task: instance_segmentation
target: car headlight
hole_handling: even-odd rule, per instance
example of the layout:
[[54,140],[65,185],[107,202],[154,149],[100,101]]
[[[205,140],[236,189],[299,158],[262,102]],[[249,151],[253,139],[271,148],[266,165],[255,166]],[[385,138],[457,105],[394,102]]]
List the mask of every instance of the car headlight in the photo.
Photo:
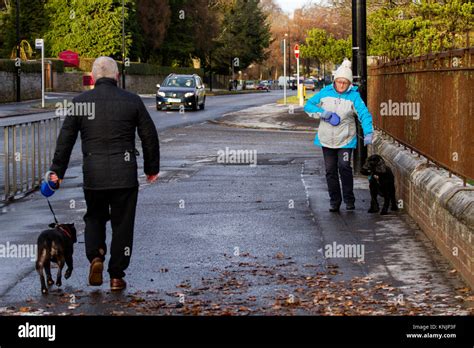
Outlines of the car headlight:
[[187,98],[194,96],[194,93],[192,92],[187,92],[189,93],[185,93],[184,96]]
[[165,95],[165,92],[158,92],[157,94],[160,96],[165,97],[166,93]]

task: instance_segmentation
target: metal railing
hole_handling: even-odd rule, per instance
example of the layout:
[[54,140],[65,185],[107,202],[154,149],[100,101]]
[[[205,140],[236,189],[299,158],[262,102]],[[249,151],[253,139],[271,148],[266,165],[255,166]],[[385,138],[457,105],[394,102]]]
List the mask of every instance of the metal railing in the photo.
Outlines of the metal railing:
[[392,139],[393,143],[397,143],[398,146],[403,146],[405,150],[410,150],[410,153],[416,153],[419,159],[422,156],[426,158],[427,164],[432,163],[439,169],[441,168],[447,171],[450,178],[454,175],[460,178],[463,182],[463,186],[467,186],[468,179],[473,183],[474,179],[462,174],[458,171],[455,170],[449,166],[445,164],[441,163],[434,158],[395,136],[389,132],[383,129],[376,126],[375,129],[381,132],[382,135],[390,137]]
[[368,106],[373,116],[375,126],[404,146],[426,158],[437,166],[446,169],[450,173],[462,178],[464,184],[473,182],[474,175],[473,146],[474,123],[472,119],[473,113],[472,93],[474,85],[474,47],[470,47],[394,61],[373,66],[369,69],[368,90]]
[[39,187],[43,176],[50,166],[54,153],[56,141],[59,133],[60,123],[60,117],[57,116],[49,118],[10,125],[0,126],[0,133],[1,143],[4,147],[0,153],[0,173],[1,177],[0,192],[0,201],[6,202],[23,196],[33,191]]

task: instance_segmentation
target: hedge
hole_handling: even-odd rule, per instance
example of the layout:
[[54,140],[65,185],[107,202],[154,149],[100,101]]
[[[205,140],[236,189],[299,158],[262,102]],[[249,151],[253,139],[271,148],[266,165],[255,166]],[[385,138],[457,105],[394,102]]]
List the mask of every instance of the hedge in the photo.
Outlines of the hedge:
[[[158,66],[145,63],[137,63],[131,62],[129,67],[125,67],[126,74],[133,75],[167,75],[171,73],[186,74],[196,74],[203,75],[203,69],[197,69],[185,67],[176,67]],[[121,71],[122,63],[118,61],[119,71]]]
[[[41,73],[41,61],[33,60],[35,61],[23,61],[21,65],[21,71],[24,73]],[[15,64],[15,60],[11,59],[0,59],[0,71],[11,72],[15,73],[16,71]],[[51,61],[53,66],[53,70],[57,72],[64,72],[64,62],[58,59],[49,59],[49,58],[45,60]]]
[[[131,75],[167,75],[171,73],[186,74],[196,74],[203,75],[203,69],[196,69],[188,67],[175,67],[159,66],[146,63],[131,62],[129,67],[125,67],[126,74]],[[95,60],[95,58],[80,58],[79,69],[85,72],[91,72],[93,63]],[[121,71],[122,65],[122,61],[117,61],[119,71]]]
[[[144,63],[131,62],[129,67],[125,67],[126,74],[131,75],[158,75],[165,76],[171,73],[186,74],[197,74],[203,77],[203,69],[197,69],[185,67],[172,67],[160,66]],[[22,62],[22,72],[29,73],[35,72],[40,73],[41,71],[41,61],[28,61],[26,62]],[[79,70],[86,72],[91,72],[93,63],[95,59],[93,58],[80,58]],[[0,71],[15,72],[14,60],[8,59],[0,59]],[[51,61],[53,65],[53,70],[57,72],[64,72],[64,63],[62,60],[55,58],[47,58],[46,60]],[[121,71],[122,62],[117,62],[119,71]]]

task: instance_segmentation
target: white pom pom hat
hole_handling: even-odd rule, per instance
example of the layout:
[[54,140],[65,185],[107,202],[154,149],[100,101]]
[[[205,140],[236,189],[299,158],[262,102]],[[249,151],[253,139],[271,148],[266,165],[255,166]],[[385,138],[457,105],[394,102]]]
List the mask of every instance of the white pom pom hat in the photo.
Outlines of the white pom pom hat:
[[334,77],[334,79],[340,78],[344,78],[348,80],[351,84],[353,82],[353,78],[351,66],[352,65],[350,60],[346,59],[345,59],[341,65],[336,71]]

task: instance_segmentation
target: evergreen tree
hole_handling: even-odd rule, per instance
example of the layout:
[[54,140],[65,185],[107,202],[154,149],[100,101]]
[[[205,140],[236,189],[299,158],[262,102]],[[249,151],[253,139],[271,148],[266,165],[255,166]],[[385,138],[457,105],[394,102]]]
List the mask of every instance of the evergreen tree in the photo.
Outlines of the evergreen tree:
[[[115,0],[71,0],[67,1],[61,0],[47,0],[45,8],[50,18],[50,24],[45,35],[47,52],[52,56],[57,56],[60,51],[69,50],[78,52],[80,56],[94,58],[100,56],[112,56],[117,59],[121,58],[122,44],[122,2]],[[125,0],[125,19],[126,23],[125,34],[125,48],[126,56],[130,57],[133,33],[138,31],[136,24],[135,5],[131,0]]]
[[244,69],[253,63],[261,63],[268,55],[266,49],[270,44],[270,30],[269,25],[266,21],[266,16],[261,9],[258,1],[235,0],[231,6],[225,12],[221,29],[221,33],[216,40],[217,46],[215,54],[216,64],[222,73],[228,73],[233,58],[239,58],[239,69]]

